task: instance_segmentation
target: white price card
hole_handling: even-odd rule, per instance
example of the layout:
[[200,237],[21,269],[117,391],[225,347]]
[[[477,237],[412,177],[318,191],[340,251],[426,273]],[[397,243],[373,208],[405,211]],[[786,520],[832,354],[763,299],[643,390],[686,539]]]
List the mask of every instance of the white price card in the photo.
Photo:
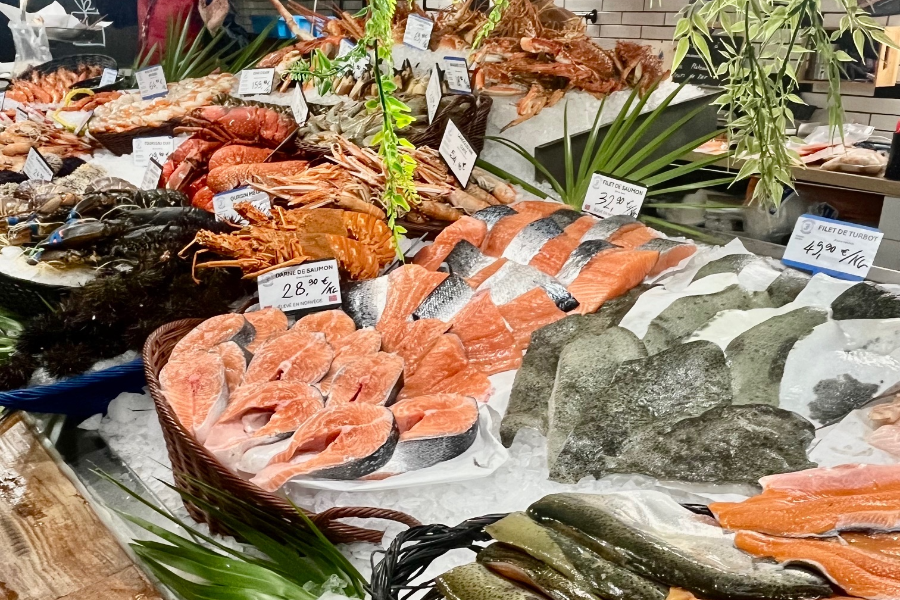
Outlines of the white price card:
[[159,137],[136,138],[132,140],[133,148],[133,161],[135,166],[146,167],[151,159],[155,160],[161,164],[165,162],[169,156],[175,149],[175,144],[174,139],[170,136],[157,136]]
[[214,212],[219,220],[239,225],[247,225],[248,221],[242,217],[234,208],[235,204],[248,203],[271,217],[271,201],[268,194],[249,187],[242,187],[217,194],[213,197],[213,204]]
[[104,68],[102,73],[100,82],[99,87],[106,86],[115,83],[118,73],[117,69]]
[[291,108],[294,118],[298,125],[302,125],[306,123],[309,115],[309,108],[303,92],[301,83],[298,81],[293,93],[291,103]]
[[471,84],[470,82],[467,63],[465,59],[461,57],[446,56],[444,59],[444,76],[449,90],[459,93],[471,93]]
[[478,155],[452,120],[448,120],[439,148],[439,153],[464,189],[467,185]]
[[42,155],[34,148],[30,148],[23,169],[23,171],[30,180],[51,181],[53,177],[53,171]]
[[807,214],[798,219],[782,259],[785,264],[800,269],[823,273],[842,279],[861,280],[866,277],[875,257],[884,234],[874,228]]
[[140,189],[147,190],[156,189],[162,172],[162,167],[160,163],[153,159],[150,159],[141,182]]
[[160,65],[156,65],[139,70],[135,73],[141,97],[143,100],[165,96],[168,92],[166,78],[163,70]]
[[93,116],[94,111],[92,110],[86,113],[80,124],[76,127],[74,131],[75,135],[83,135],[87,128],[88,123]]
[[262,69],[245,69],[240,72],[238,95],[270,94],[275,73],[275,68],[264,68]]
[[432,31],[434,24],[433,20],[414,14],[409,14],[404,34],[403,43],[409,46],[422,50],[428,50]]
[[300,265],[282,268],[262,275],[257,279],[260,305],[262,308],[276,307],[285,312],[318,310],[339,305],[342,301],[337,263],[333,258],[319,261],[307,262]]
[[0,92],[0,111],[2,111],[4,107],[5,99],[5,90],[4,92]]
[[338,58],[343,57],[355,48],[356,44],[346,38],[342,38],[339,44],[338,54]]
[[645,186],[599,173],[593,173],[591,180],[583,202],[582,210],[602,218],[620,215],[637,216],[645,199],[648,190]]
[[439,69],[436,64],[431,73],[426,90],[426,100],[429,125],[433,122],[435,116],[439,106],[442,96],[442,90]]
[[24,109],[20,107],[15,107],[15,121],[16,123],[28,121],[29,117],[27,113]]

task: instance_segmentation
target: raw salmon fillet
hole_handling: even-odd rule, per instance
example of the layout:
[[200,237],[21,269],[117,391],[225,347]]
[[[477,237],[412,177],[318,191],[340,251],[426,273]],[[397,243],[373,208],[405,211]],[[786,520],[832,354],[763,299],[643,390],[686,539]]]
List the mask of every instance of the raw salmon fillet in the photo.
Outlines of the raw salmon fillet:
[[428,393],[443,380],[452,376],[464,369],[468,364],[465,350],[458,336],[451,334],[443,334],[433,345],[421,360],[414,374],[405,380],[403,388],[398,395],[398,399],[424,395]]
[[483,403],[488,401],[494,388],[487,375],[471,366],[467,367],[453,375],[434,384],[431,389],[431,393],[442,393],[457,394],[473,398],[477,401]]
[[565,317],[565,313],[559,309],[543,288],[536,288],[499,307],[500,312],[506,322],[512,330],[517,345],[524,350],[530,345],[531,334],[542,327]]
[[584,215],[564,228],[564,232],[568,235],[574,237],[580,241],[581,239],[593,225],[597,222],[596,218],[590,215]]
[[446,257],[459,241],[465,240],[477,247],[481,246],[487,234],[487,226],[485,222],[468,216],[463,216],[438,234],[432,244],[419,250],[414,257],[414,263],[430,270],[437,270]]
[[470,365],[489,375],[517,368],[521,365],[522,353],[496,305],[491,301],[490,291],[486,290],[475,295],[472,299],[453,319],[450,333],[455,334],[461,341]]
[[356,331],[356,326],[351,317],[339,309],[319,312],[310,314],[303,317],[296,322],[290,330],[295,331],[318,332],[324,333],[326,341],[332,345],[343,337]]
[[236,343],[232,341],[226,341],[214,347],[213,351],[219,355],[223,362],[225,369],[225,376],[229,394],[233,393],[241,383],[247,367],[247,358],[243,349]]
[[447,273],[430,271],[418,265],[412,264],[407,264],[391,272],[388,276],[388,291],[386,303],[376,328],[383,332],[382,323],[393,325],[397,321],[409,321],[412,314],[425,298],[447,277]]
[[632,228],[625,231],[625,227],[621,228],[609,238],[609,242],[627,249],[634,249],[656,238],[660,237],[658,233],[654,230],[641,224],[639,227]]
[[824,493],[841,493],[882,490],[900,486],[900,465],[849,464],[828,468],[817,468],[794,472],[767,476],[758,480],[764,491],[777,491],[816,495]]
[[470,277],[466,278],[466,282],[474,289],[480,286],[487,279],[498,271],[502,266],[508,262],[508,260],[504,258],[499,258],[491,264],[483,268]]
[[312,383],[319,381],[329,369],[334,355],[332,347],[326,343],[324,334],[301,331],[290,331],[283,335],[271,340],[263,345],[254,356],[247,368],[244,378],[244,384],[277,380],[282,379]]
[[500,257],[505,249],[517,234],[527,225],[532,222],[542,218],[542,214],[535,212],[525,212],[504,217],[497,222],[488,234],[484,240],[482,250],[487,256],[496,257]]
[[431,348],[440,336],[449,330],[451,324],[437,319],[421,319],[407,324],[404,335],[395,352],[404,359],[404,378],[412,376],[422,358]]
[[293,477],[304,476],[334,479],[356,479],[379,469],[389,461],[399,436],[393,415],[386,407],[362,403],[349,403],[326,408],[305,421],[293,435],[287,449],[275,455],[269,462],[251,481],[266,491],[275,491]]
[[635,251],[624,250],[604,252],[592,258],[568,287],[568,291],[578,300],[579,305],[573,312],[580,314],[593,313],[606,301],[621,295],[638,285],[656,264],[659,253],[654,251]]
[[182,352],[163,367],[159,375],[160,386],[163,393],[179,420],[188,432],[192,433],[199,442],[203,443],[213,425],[225,409],[228,399],[225,366],[218,353],[199,350]]
[[875,406],[869,411],[868,418],[877,425],[887,425],[897,423],[900,419],[900,402],[896,398],[893,402]]
[[383,405],[390,403],[402,385],[402,380],[404,363],[402,358],[395,354],[380,352],[362,357],[340,369],[335,376],[330,389],[327,405],[331,406],[348,403],[365,403]]
[[580,243],[579,238],[565,233],[550,240],[544,244],[536,255],[529,261],[529,265],[536,268],[549,275],[554,276],[557,274],[570,255]]
[[382,339],[381,333],[372,328],[363,328],[339,339],[336,343],[332,345],[334,352],[334,358],[328,372],[316,386],[326,395],[327,394],[334,376],[343,367],[362,357],[377,353],[381,349]]
[[255,335],[253,341],[247,345],[247,351],[254,353],[267,341],[284,333],[288,328],[288,320],[286,315],[280,310],[274,307],[270,307],[257,311],[249,312],[244,314],[245,319],[255,328]]
[[508,206],[520,213],[531,213],[539,215],[540,218],[546,217],[560,210],[568,208],[567,205],[558,202],[534,200],[524,200]]
[[254,335],[253,326],[240,314],[229,313],[210,318],[198,325],[184,336],[175,346],[171,353],[172,358],[184,352],[201,350],[206,351],[225,341],[233,340],[240,345],[245,346],[252,342]]
[[896,424],[883,425],[877,429],[868,436],[867,440],[872,446],[896,456],[900,456],[900,427]]
[[804,563],[813,566],[850,595],[871,600],[895,600],[900,597],[900,558],[896,554],[900,549],[900,542],[886,539],[881,544],[887,553],[875,550],[879,543],[873,539],[866,548],[837,539],[820,540],[779,538],[741,530],[735,537],[735,545],[742,550],[758,557],[773,558],[782,563]]
[[655,238],[637,247],[637,250],[644,251],[655,251],[659,252],[659,257],[656,264],[649,274],[651,276],[656,275],[668,269],[676,266],[683,260],[693,255],[696,251],[696,245],[674,241],[662,238]]

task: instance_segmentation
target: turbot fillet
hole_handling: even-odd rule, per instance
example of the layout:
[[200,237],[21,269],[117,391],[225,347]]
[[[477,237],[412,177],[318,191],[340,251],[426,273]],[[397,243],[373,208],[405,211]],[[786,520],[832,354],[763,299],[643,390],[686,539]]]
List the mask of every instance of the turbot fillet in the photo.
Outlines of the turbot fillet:
[[438,577],[435,582],[438,589],[446,600],[485,600],[502,598],[508,600],[546,600],[546,596],[514,583],[497,575],[479,563],[472,563],[454,568]]
[[204,351],[209,350],[221,343],[231,340],[245,347],[253,341],[255,331],[252,325],[242,315],[229,313],[210,318],[202,322],[184,336],[176,345],[172,351],[171,356],[175,357],[184,352],[200,350]]
[[351,403],[326,408],[311,417],[295,432],[287,449],[273,457],[267,466],[254,477],[251,481],[267,491],[277,490],[292,478],[301,476],[334,479],[356,479],[372,473],[386,464],[394,451],[398,436],[398,431],[392,413],[385,407],[362,403]]
[[809,600],[831,596],[833,591],[827,581],[807,571],[788,568],[781,569],[757,562],[750,556],[735,548],[731,536],[705,518],[690,512],[664,493],[644,490],[600,495],[576,494],[552,494],[531,505],[527,514],[540,523],[568,534],[604,558],[633,572],[673,587],[682,587],[711,600]]
[[353,333],[356,329],[353,319],[341,310],[328,310],[310,314],[303,317],[296,322],[291,329],[293,331],[320,332],[324,334],[327,342],[332,345],[343,337]]
[[328,406],[350,403],[364,403],[380,405],[390,404],[402,385],[402,380],[404,363],[400,356],[383,352],[362,357],[341,368],[334,377],[328,397]]
[[221,358],[217,353],[201,351],[184,351],[168,362],[159,373],[160,388],[182,425],[203,444],[212,426],[225,409],[228,398],[228,387],[226,381],[226,368]]
[[281,379],[314,383],[318,381],[327,373],[333,358],[333,350],[326,342],[324,334],[301,331],[291,331],[264,344],[254,356],[247,368],[244,378],[245,384]]

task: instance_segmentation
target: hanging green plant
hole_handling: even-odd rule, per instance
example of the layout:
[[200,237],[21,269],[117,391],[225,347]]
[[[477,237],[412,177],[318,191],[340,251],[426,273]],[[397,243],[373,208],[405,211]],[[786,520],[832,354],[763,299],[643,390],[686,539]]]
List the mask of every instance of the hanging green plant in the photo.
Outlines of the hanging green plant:
[[473,42],[473,49],[477,49],[485,38],[487,38],[499,23],[504,13],[509,6],[509,0],[496,0],[490,12],[486,21],[478,32]]
[[[753,201],[765,207],[776,208],[780,203],[785,186],[793,187],[792,167],[803,167],[798,154],[787,147],[789,140],[786,130],[795,123],[789,103],[806,104],[799,95],[798,71],[803,60],[814,52],[825,66],[829,85],[828,98],[829,126],[841,130],[843,114],[840,92],[842,64],[853,60],[847,53],[833,48],[832,43],[849,32],[861,57],[867,40],[897,47],[884,33],[882,27],[853,0],[838,0],[845,11],[837,30],[830,32],[825,28],[820,0],[710,0],[690,4],[684,8],[675,30],[676,47],[672,70],[676,69],[692,46],[697,50],[709,70],[721,79],[723,92],[716,101],[728,117],[727,134],[737,156],[747,157],[737,176],[738,180],[757,175],[760,180],[753,193]],[[720,65],[713,64],[709,46],[713,41],[713,28],[717,28],[717,47],[725,58]]]

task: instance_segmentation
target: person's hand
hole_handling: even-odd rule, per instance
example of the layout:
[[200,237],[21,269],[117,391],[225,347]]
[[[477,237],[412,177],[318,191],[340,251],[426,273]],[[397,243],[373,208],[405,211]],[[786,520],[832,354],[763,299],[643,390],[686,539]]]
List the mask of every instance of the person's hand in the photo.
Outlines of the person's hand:
[[222,25],[229,12],[229,0],[198,0],[198,7],[199,13],[206,27],[211,33],[215,33]]

